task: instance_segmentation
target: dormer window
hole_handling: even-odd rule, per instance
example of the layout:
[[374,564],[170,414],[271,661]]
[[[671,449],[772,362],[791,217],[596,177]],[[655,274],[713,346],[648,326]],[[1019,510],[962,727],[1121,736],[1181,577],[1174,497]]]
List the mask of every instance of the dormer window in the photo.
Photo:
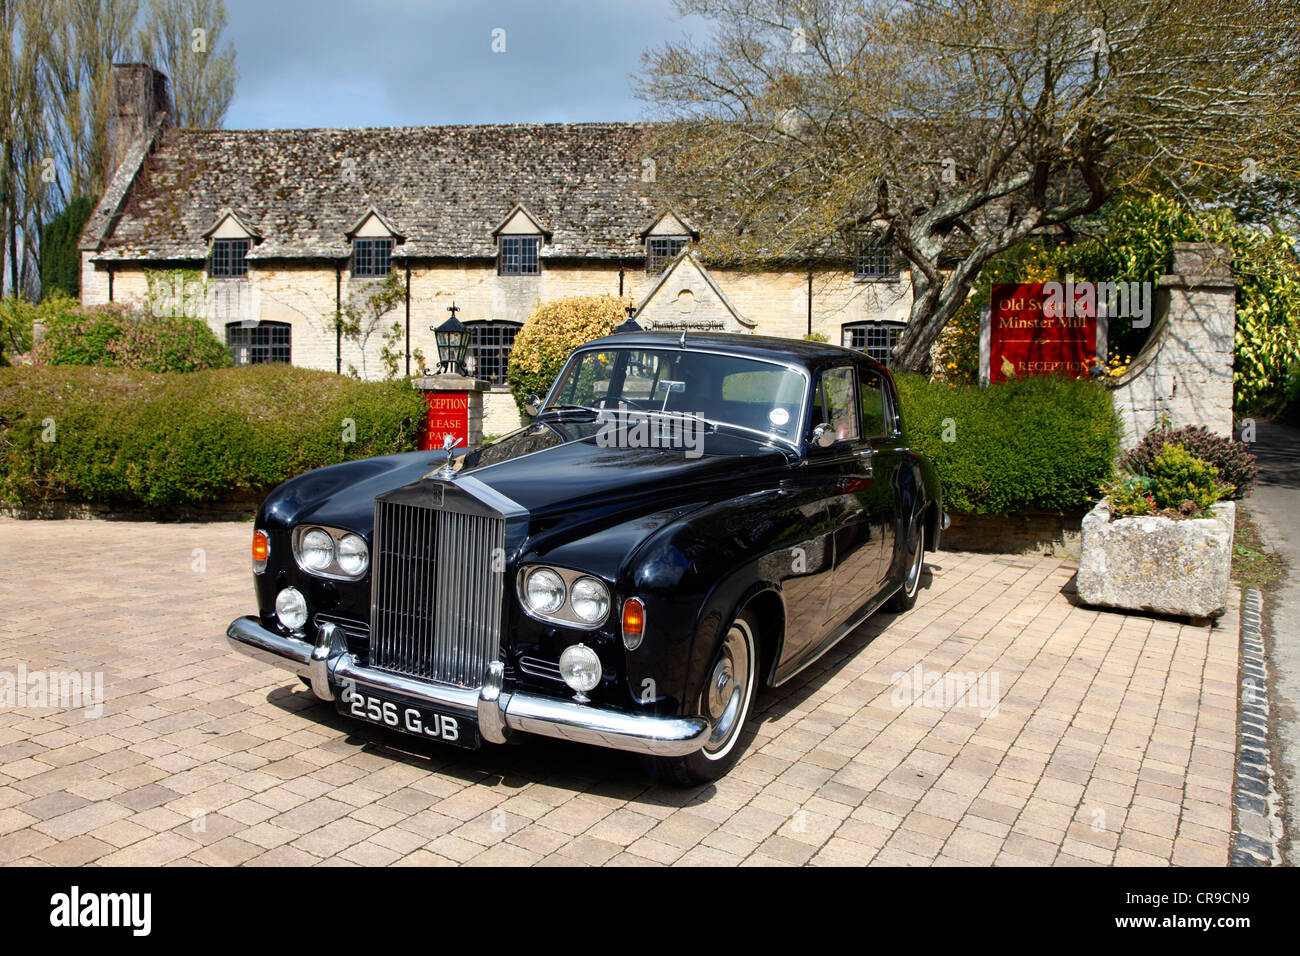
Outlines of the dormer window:
[[660,273],[673,262],[690,241],[690,236],[651,236],[646,241],[646,272],[651,275]]
[[645,244],[646,274],[655,275],[663,273],[678,257],[691,241],[699,239],[699,232],[682,216],[669,210],[663,212],[640,235]]
[[391,237],[358,238],[353,239],[353,258],[352,275],[360,277],[385,277],[391,272],[391,261],[395,240]]
[[404,236],[393,223],[372,206],[367,210],[345,234],[352,245],[352,258],[351,273],[354,278],[387,277],[391,272],[393,255],[395,244],[404,242]]
[[893,244],[886,239],[863,237],[859,239],[856,253],[855,278],[864,279],[897,279],[898,273],[895,263]]
[[499,237],[498,274],[504,276],[517,276],[536,275],[540,274],[539,255],[541,235],[523,236],[514,235]]
[[245,278],[248,274],[248,255],[253,244],[262,238],[248,222],[229,207],[223,207],[217,214],[212,224],[202,235],[210,244],[209,275],[213,278]]
[[491,233],[497,243],[498,253],[498,276],[534,276],[540,274],[540,248],[543,241],[551,242],[552,234],[543,221],[523,204],[516,203]]
[[211,276],[215,278],[235,278],[246,277],[248,273],[247,256],[250,246],[250,240],[246,238],[221,238],[212,240],[212,249],[210,269]]

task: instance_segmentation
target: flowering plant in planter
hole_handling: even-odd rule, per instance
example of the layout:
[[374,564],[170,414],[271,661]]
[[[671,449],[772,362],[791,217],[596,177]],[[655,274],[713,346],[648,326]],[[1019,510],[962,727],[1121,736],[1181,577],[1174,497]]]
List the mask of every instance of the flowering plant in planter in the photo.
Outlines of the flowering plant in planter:
[[1202,618],[1220,615],[1226,606],[1235,518],[1234,486],[1223,481],[1215,465],[1194,456],[1179,443],[1167,443],[1143,465],[1143,472],[1117,480],[1104,490],[1108,493],[1083,520],[1080,564],[1076,585],[1081,601],[1094,605]]
[[1157,514],[1174,519],[1199,517],[1207,513],[1216,502],[1235,496],[1235,487],[1221,480],[1218,468],[1210,462],[1194,456],[1181,443],[1167,443],[1143,465],[1143,473],[1132,475],[1114,482],[1105,489],[1110,500],[1110,512],[1112,520],[1124,517]]

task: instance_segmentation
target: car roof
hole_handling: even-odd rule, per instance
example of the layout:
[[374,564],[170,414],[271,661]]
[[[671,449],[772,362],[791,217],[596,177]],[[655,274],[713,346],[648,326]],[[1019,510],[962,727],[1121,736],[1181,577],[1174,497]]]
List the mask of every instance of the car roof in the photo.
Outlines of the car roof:
[[[685,350],[702,349],[717,350],[740,356],[778,360],[815,368],[844,362],[846,358],[867,364],[881,371],[887,371],[883,366],[862,352],[826,343],[806,340],[738,333],[698,333],[687,331],[685,338]],[[582,348],[592,347],[673,349],[682,347],[682,332],[652,332],[642,331],[612,334],[587,343]]]

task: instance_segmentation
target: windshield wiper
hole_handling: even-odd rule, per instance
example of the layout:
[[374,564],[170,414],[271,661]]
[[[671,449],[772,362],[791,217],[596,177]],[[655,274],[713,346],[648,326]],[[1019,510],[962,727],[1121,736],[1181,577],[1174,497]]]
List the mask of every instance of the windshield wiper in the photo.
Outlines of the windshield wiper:
[[591,414],[593,416],[597,417],[601,414],[600,410],[583,405],[575,404],[561,404],[557,405],[549,406],[537,414],[537,419],[549,413],[558,413],[578,411]]
[[667,417],[678,417],[683,418],[688,417],[698,421],[705,425],[709,426],[715,430],[721,424],[726,424],[715,421],[695,412],[676,410],[653,409],[651,410],[646,410],[648,414],[652,414]]

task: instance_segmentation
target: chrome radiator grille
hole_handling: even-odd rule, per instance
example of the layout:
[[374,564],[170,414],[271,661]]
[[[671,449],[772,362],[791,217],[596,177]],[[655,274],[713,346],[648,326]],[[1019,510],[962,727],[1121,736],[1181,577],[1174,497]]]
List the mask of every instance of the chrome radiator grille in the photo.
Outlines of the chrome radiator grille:
[[370,665],[411,676],[467,687],[482,686],[489,662],[497,658],[500,639],[503,575],[492,570],[493,553],[504,547],[504,520],[388,501],[377,501],[374,524],[370,648]]

